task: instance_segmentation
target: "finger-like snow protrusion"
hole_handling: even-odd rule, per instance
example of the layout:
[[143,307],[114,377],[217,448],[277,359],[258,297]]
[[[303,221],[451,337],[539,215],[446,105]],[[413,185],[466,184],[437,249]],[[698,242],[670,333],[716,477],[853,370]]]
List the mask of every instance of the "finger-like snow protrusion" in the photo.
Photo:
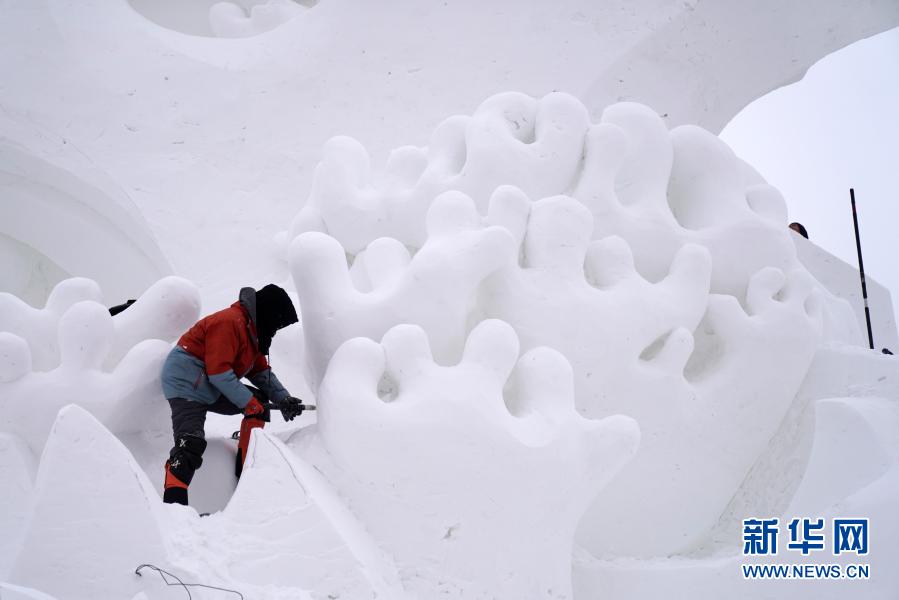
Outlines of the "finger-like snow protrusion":
[[381,342],[386,356],[387,368],[390,373],[400,384],[420,375],[426,367],[433,364],[433,358],[427,334],[421,327],[413,325],[399,325],[390,329],[384,336]]
[[32,361],[30,348],[23,338],[8,332],[0,332],[0,383],[8,383],[21,378],[32,371]]
[[750,315],[757,314],[764,311],[781,291],[786,283],[786,277],[782,271],[773,267],[769,267],[761,270],[752,276],[747,287],[746,302],[747,310]]
[[473,200],[467,195],[457,191],[448,191],[435,198],[428,212],[427,219],[427,230],[429,237],[449,236],[461,232],[480,228],[481,220]]
[[170,342],[177,339],[196,322],[200,314],[200,298],[199,291],[195,284],[183,278],[172,276],[159,280],[143,293],[132,306],[114,317],[115,337],[109,353],[104,362],[104,368],[109,370],[134,346],[142,340],[157,339]]
[[517,397],[515,402],[516,412],[519,416],[538,415],[552,423],[557,423],[575,413],[574,396],[573,373],[570,365],[563,355],[551,348],[541,347],[529,351],[521,357],[517,364],[513,375]]
[[480,366],[495,375],[496,381],[505,382],[519,357],[519,340],[512,327],[502,321],[494,319],[489,319],[478,324],[469,335],[463,353],[463,362]]
[[590,126],[585,141],[584,166],[572,194],[586,205],[597,218],[601,219],[612,210],[620,210],[621,206],[616,191],[616,177],[624,162],[628,148],[628,134],[620,127],[607,122]]
[[673,150],[667,127],[659,115],[644,105],[628,102],[622,102],[604,109],[601,119],[602,123],[615,125],[624,132],[627,140],[627,147],[624,159],[615,176],[615,189],[620,204],[648,211],[653,210],[658,211],[667,205],[667,191],[673,163]]
[[105,306],[91,301],[80,302],[69,309],[59,321],[59,343],[62,365],[71,369],[99,369],[111,347],[114,330],[113,320]]
[[[625,417],[592,422],[575,412],[571,368],[561,353],[545,348],[528,353],[517,362],[517,339],[509,325],[490,319],[479,324],[468,337],[463,358],[457,365],[441,366],[428,359],[423,329],[408,325],[393,327],[380,345],[365,339],[348,340],[333,357],[319,394],[321,437],[339,469],[340,489],[379,542],[404,569],[426,568],[439,559],[444,582],[467,582],[486,598],[501,592],[513,597],[525,597],[531,589],[554,589],[564,597],[570,597],[570,549],[575,526],[594,493],[631,457],[639,437],[634,421]],[[397,374],[402,399],[388,403],[379,402],[375,390],[382,365],[381,347],[389,369]],[[513,364],[515,370],[506,387],[515,387],[528,410],[507,412],[502,393]],[[526,539],[541,539],[540,553],[530,552]],[[489,575],[499,570],[509,576],[498,579]],[[435,590],[429,588],[418,595],[429,598]]]
[[686,244],[678,250],[673,259],[667,277],[658,285],[673,295],[682,298],[689,298],[688,302],[694,305],[704,305],[704,300],[710,285],[712,267],[711,256],[707,249],[695,244]]
[[528,228],[528,235],[525,239],[524,250],[527,266],[539,269],[567,270],[582,274],[585,253],[593,225],[592,215],[580,202],[566,196],[557,196],[537,201],[532,207]]
[[669,334],[662,343],[661,347],[648,362],[654,367],[666,372],[676,374],[682,374],[689,359],[694,349],[694,339],[692,334],[687,328],[679,327]]
[[610,236],[599,240],[594,241],[589,244],[585,260],[585,276],[592,285],[599,288],[609,288],[636,275],[633,256],[629,244],[618,236]]
[[364,253],[364,259],[365,270],[372,287],[376,289],[385,287],[396,283],[411,260],[408,249],[398,241],[392,238],[379,238],[368,245]]
[[487,224],[504,227],[509,231],[515,242],[516,246],[520,246],[525,234],[530,213],[531,201],[524,192],[515,186],[504,185],[497,188],[491,196],[487,218]]

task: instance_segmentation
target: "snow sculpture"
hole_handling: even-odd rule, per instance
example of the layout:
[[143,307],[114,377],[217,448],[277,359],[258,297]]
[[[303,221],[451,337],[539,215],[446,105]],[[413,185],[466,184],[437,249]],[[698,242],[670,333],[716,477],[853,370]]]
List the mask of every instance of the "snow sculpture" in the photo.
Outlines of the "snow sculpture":
[[38,472],[34,512],[10,579],[12,583],[36,588],[61,598],[82,599],[105,597],[131,597],[143,587],[141,580],[134,576],[134,567],[145,562],[164,564],[165,548],[161,534],[158,496],[125,447],[88,413],[77,406],[68,406],[59,412]]
[[521,336],[524,349],[545,345],[557,349],[573,361],[579,409],[589,415],[599,417],[627,407],[627,391],[616,405],[607,380],[624,369],[623,381],[651,377],[653,372],[681,372],[693,348],[692,335],[706,310],[711,261],[705,248],[686,244],[674,255],[668,276],[654,285],[637,274],[629,246],[619,237],[590,242],[593,218],[581,203],[561,195],[523,206],[523,212],[505,217],[513,230],[525,223],[526,233],[519,238],[521,263],[508,264],[490,276],[481,290],[479,304],[486,315],[508,321]]
[[154,339],[172,342],[178,339],[198,319],[200,312],[200,302],[199,291],[193,283],[185,279],[173,276],[164,278],[155,283],[140,296],[134,304],[114,317],[115,334],[110,352],[103,365],[107,369],[113,368],[131,348],[143,340]]
[[673,253],[686,243],[697,243],[708,248],[712,256],[712,291],[740,296],[744,294],[749,277],[764,266],[771,266],[784,270],[796,265],[795,249],[786,228],[786,207],[778,191],[761,180],[748,182],[744,165],[718,137],[695,126],[681,126],[669,132],[661,118],[647,107],[632,103],[620,103],[605,109],[599,124],[592,127],[584,142],[584,168],[572,195],[587,206],[595,216],[594,239],[618,234],[631,246],[638,271],[651,280],[658,280]]
[[[69,308],[58,321],[59,367],[45,372],[17,370],[17,378],[0,383],[0,402],[3,414],[0,418],[0,429],[21,436],[36,455],[40,454],[56,414],[65,405],[75,403],[85,408],[116,433],[164,429],[166,413],[159,382],[159,373],[171,344],[160,340],[145,340],[133,346],[112,371],[104,371],[102,367],[114,342],[115,325],[106,307],[93,301],[82,301]],[[9,338],[1,338],[0,355],[7,354],[3,350],[10,347]],[[19,362],[27,362],[28,352],[14,359]],[[3,372],[11,371],[6,363]]]
[[[307,204],[296,217],[287,236],[291,239],[306,231],[323,231],[336,238],[348,253],[357,254],[377,237],[389,236],[414,249],[422,246],[426,238],[425,220],[429,206],[441,192],[455,189],[471,195],[482,215],[495,188],[512,184],[534,199],[556,194],[570,194],[586,205],[596,217],[592,239],[618,235],[630,244],[638,272],[653,282],[662,277],[677,249],[690,242],[707,247],[713,256],[711,291],[743,297],[749,277],[767,265],[786,271],[801,267],[787,229],[784,198],[715,136],[691,125],[668,131],[659,115],[636,103],[619,103],[605,110],[599,124],[590,125],[584,105],[566,94],[552,93],[539,100],[512,92],[497,95],[484,102],[471,117],[456,116],[446,120],[434,131],[429,148],[401,147],[391,154],[384,175],[372,175],[367,151],[352,138],[338,137],[326,143]],[[827,292],[829,321],[843,321],[850,308]],[[858,329],[827,323],[827,331],[842,341],[858,342]]]
[[[706,315],[695,333],[695,347],[685,368],[682,361],[667,378],[633,377],[613,372],[597,388],[605,385],[607,398],[593,409],[606,404],[609,410],[634,416],[641,425],[646,440],[633,463],[597,501],[583,523],[578,540],[597,556],[620,555],[658,556],[689,549],[712,527],[785,416],[804,378],[820,340],[821,314],[807,276],[797,274],[788,282],[780,271],[771,268],[760,272],[750,281],[746,312],[732,296],[711,295]],[[686,335],[676,343],[691,346],[692,336]],[[679,518],[669,518],[674,510]]]
[[[437,198],[428,213],[427,225],[429,239],[413,258],[399,240],[379,238],[360,253],[354,266],[355,279],[348,270],[344,250],[335,239],[320,233],[307,233],[297,238],[291,247],[292,272],[300,301],[310,372],[310,385],[317,386],[334,351],[347,339],[361,335],[378,340],[392,325],[411,323],[424,327],[431,338],[436,357],[442,362],[457,359],[465,337],[468,316],[479,284],[488,274],[513,257],[514,243],[506,229],[494,226],[483,227],[473,201],[460,192],[449,192]],[[359,282],[364,291],[358,290],[353,279]]]
[[59,364],[59,351],[56,332],[59,319],[70,307],[81,301],[102,302],[102,294],[99,287],[94,281],[84,278],[71,278],[61,282],[54,287],[43,309],[35,309],[12,294],[0,292],[0,331],[12,333],[24,339],[29,346],[31,366],[36,370],[43,371],[51,369]]
[[[789,409],[824,333],[840,336],[851,330],[840,321],[850,312],[817,283],[799,263],[786,226],[783,198],[714,136],[692,126],[668,131],[659,117],[641,105],[623,103],[607,108],[599,124],[590,125],[583,106],[569,96],[552,93],[539,101],[509,92],[489,99],[470,117],[452,117],[439,126],[428,149],[402,148],[393,153],[384,176],[372,176],[365,148],[349,138],[337,138],[328,143],[307,205],[295,219],[289,237],[309,228],[326,233],[301,233],[291,245],[290,260],[306,324],[306,354],[317,382],[338,344],[357,335],[376,340],[392,325],[415,322],[433,339],[438,364],[449,364],[458,359],[458,340],[484,316],[510,322],[528,349],[546,345],[560,351],[573,366],[577,408],[592,419],[620,413],[637,418],[645,439],[634,460],[599,497],[583,521],[578,541],[598,556],[658,556],[688,549],[712,528]],[[473,247],[471,231],[505,229],[520,248],[468,252],[455,268],[427,261],[441,223],[464,223],[469,234],[447,249]],[[675,522],[667,518],[674,509],[681,517]],[[345,254],[354,261],[348,272]]]
[[338,467],[339,485],[374,536],[391,552],[407,575],[407,589],[424,598],[444,593],[466,597],[570,597],[571,544],[577,522],[593,496],[635,451],[639,435],[635,422],[621,415],[591,422],[575,412],[571,369],[563,355],[541,347],[518,358],[518,340],[512,328],[499,320],[481,322],[468,337],[460,363],[445,367],[434,362],[426,334],[420,326],[402,325],[389,330],[380,344],[360,337],[344,343],[333,357],[319,394],[321,439]]
[[[111,320],[113,331],[104,361],[104,369],[111,370],[136,343],[147,339],[158,339],[171,342],[183,333],[198,318],[200,307],[199,292],[194,284],[180,277],[170,276],[159,280],[143,293],[131,307]],[[75,304],[82,301],[102,302],[102,294],[98,285],[90,279],[73,278],[62,281],[54,288],[43,309],[35,309],[11,294],[0,292],[0,332],[10,332],[25,339],[30,349],[32,366],[35,371],[48,371],[58,366],[60,361],[60,348],[58,343],[57,328],[61,317]]]
[[[787,283],[782,272],[769,266],[750,280],[745,312],[732,296],[708,295],[710,272],[709,251],[693,244],[681,246],[672,263],[670,274],[655,286],[637,274],[629,246],[616,236],[589,243],[593,219],[584,206],[567,197],[555,197],[534,202],[529,213],[507,215],[513,231],[527,223],[521,246],[522,266],[510,265],[488,278],[480,294],[480,305],[488,316],[504,319],[520,331],[525,349],[545,345],[559,350],[572,361],[579,409],[591,418],[620,413],[637,417],[646,436],[635,460],[602,496],[585,520],[580,542],[598,554],[668,553],[688,546],[712,525],[779,424],[802,382],[820,338],[820,302],[808,275],[798,270]],[[728,461],[701,449],[697,437],[717,448],[728,448]],[[671,507],[677,507],[677,525],[670,523]],[[779,352],[772,354],[765,348],[776,341]],[[667,482],[663,489],[649,490],[659,481]],[[699,342],[695,349],[692,331],[697,331]],[[698,486],[705,490],[699,499],[695,493]]]
[[292,0],[269,0],[263,4],[259,4],[251,7],[248,14],[243,7],[233,2],[219,2],[211,6],[209,10],[209,21],[211,29],[216,36],[229,38],[248,37],[269,31],[297,16],[304,8]]
[[6,332],[0,332],[0,383],[5,383],[19,379],[32,370],[32,356],[27,342],[19,336]]
[[578,172],[583,150],[583,138],[590,124],[586,109],[573,97],[563,94],[551,94],[540,100],[518,93],[504,93],[486,100],[471,117],[456,116],[446,120],[436,129],[426,150],[408,146],[397,149],[391,154],[384,176],[373,181],[368,152],[355,139],[344,137],[333,138],[324,147],[322,160],[317,168],[310,197],[290,228],[290,238],[309,230],[324,231],[335,237],[348,252],[356,254],[377,237],[388,236],[414,248],[422,247],[426,236],[426,217],[430,203],[443,191],[457,190],[472,196],[482,214],[486,209],[487,199],[497,186],[515,184],[533,198],[565,191]]

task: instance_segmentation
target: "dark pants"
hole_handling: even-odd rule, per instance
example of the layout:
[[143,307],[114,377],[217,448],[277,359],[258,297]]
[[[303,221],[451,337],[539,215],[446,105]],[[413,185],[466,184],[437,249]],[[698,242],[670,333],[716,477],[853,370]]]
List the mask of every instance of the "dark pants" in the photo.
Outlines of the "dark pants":
[[[166,475],[163,498],[164,502],[171,503],[188,504],[187,490],[196,470],[202,465],[202,457],[207,445],[205,438],[205,423],[207,411],[227,415],[241,415],[243,411],[221,395],[212,405],[180,398],[172,398],[168,399],[171,408],[174,445],[170,452],[169,459],[166,463]],[[239,477],[242,471],[250,430],[256,427],[261,427],[271,418],[267,407],[263,414],[244,419],[241,425],[242,438],[239,442],[235,468],[235,474]],[[267,403],[268,398],[263,392],[250,386],[246,386],[259,401]]]
[[[187,434],[205,439],[205,422],[207,412],[226,415],[241,415],[243,411],[223,396],[220,396],[214,404],[206,404],[181,398],[168,399],[171,409],[173,432],[173,437],[177,443],[179,436]],[[250,386],[246,386],[258,400],[264,403],[267,402],[267,397],[262,391]],[[269,421],[269,412],[267,408],[263,420]]]

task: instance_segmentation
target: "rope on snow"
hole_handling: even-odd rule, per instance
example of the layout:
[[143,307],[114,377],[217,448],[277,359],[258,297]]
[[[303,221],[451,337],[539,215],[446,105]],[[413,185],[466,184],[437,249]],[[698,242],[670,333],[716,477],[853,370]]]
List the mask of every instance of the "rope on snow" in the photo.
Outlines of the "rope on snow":
[[[166,585],[171,586],[180,586],[184,587],[189,599],[193,599],[190,593],[189,587],[200,587],[236,594],[242,600],[244,600],[244,596],[238,591],[199,583],[185,583],[176,576],[152,564],[142,564],[135,569],[135,574],[142,577],[141,569],[148,568],[153,570],[159,573]],[[173,578],[174,582],[169,581],[166,576]]]

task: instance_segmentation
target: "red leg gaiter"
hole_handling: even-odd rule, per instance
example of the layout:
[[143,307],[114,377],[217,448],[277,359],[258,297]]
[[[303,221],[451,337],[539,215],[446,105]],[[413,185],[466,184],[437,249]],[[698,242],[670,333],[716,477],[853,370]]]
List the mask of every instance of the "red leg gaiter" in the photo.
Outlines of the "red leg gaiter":
[[241,475],[252,430],[258,428],[264,428],[265,422],[260,416],[255,416],[245,417],[242,421],[240,429],[238,447],[238,453],[236,458],[235,471],[236,476],[239,478]]

